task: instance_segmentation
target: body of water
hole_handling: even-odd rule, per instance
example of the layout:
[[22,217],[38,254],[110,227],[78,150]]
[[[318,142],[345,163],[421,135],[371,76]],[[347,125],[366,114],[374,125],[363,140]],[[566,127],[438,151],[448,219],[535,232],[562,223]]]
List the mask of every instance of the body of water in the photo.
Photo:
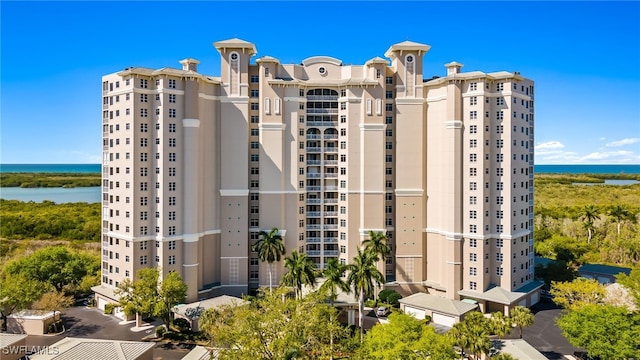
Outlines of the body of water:
[[101,164],[0,164],[0,172],[4,173],[13,172],[40,173],[101,173]]
[[537,173],[571,174],[640,174],[640,164],[632,165],[619,165],[617,164],[599,165],[571,164],[573,165],[534,165],[534,172]]
[[101,196],[101,187],[87,187],[65,188],[60,187],[54,188],[30,188],[8,187],[2,187],[0,190],[0,198],[8,200],[17,200],[26,202],[30,201],[39,202],[46,200],[52,201],[56,203],[83,202],[93,203],[100,202]]

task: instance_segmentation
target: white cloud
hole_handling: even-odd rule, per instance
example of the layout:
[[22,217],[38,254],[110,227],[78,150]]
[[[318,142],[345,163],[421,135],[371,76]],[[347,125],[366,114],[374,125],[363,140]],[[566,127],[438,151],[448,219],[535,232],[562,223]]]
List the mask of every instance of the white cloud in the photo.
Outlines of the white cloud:
[[636,163],[640,162],[640,155],[635,153],[631,151],[624,151],[616,151],[594,152],[585,156],[581,157],[578,162],[581,163],[592,163],[615,164],[629,164]]
[[640,142],[640,138],[624,138],[624,139],[607,143],[607,144],[604,145],[607,147],[618,147],[632,144]]
[[599,140],[602,141],[606,140],[606,137],[600,137]]
[[564,148],[564,146],[561,142],[557,141],[550,141],[542,143],[541,143],[535,146],[535,150],[538,151],[543,151],[547,150],[560,149]]

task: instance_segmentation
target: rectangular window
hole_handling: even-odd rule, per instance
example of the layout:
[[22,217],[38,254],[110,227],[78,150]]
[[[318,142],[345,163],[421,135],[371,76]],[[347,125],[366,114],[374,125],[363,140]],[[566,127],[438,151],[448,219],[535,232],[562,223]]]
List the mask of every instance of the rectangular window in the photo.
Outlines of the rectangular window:
[[477,83],[475,82],[473,82],[469,84],[469,91],[476,91],[477,89]]
[[174,94],[169,94],[169,103],[176,103],[176,95]]
[[385,93],[385,98],[388,99],[393,99],[393,91],[387,90]]
[[473,120],[477,119],[477,111],[473,110],[475,111],[470,111],[469,114],[470,119]]
[[147,256],[148,255],[142,255],[144,256],[140,256],[140,264],[142,265],[146,265],[148,263]]
[[469,128],[470,135],[471,134],[476,134],[477,132],[477,125],[471,125]]
[[257,75],[251,75],[250,78],[250,82],[253,83],[259,83],[259,76]]
[[393,104],[389,103],[388,103],[386,104],[385,105],[385,110],[388,111],[393,111]]
[[475,205],[477,202],[477,197],[475,196],[470,196],[470,203],[471,205]]
[[477,260],[477,254],[473,253],[468,254],[470,255],[469,260],[473,262],[476,262]]
[[388,76],[386,77],[385,78],[385,84],[389,85],[393,84],[393,77],[389,76]]
[[470,105],[477,105],[477,96],[473,96],[469,98],[469,101]]

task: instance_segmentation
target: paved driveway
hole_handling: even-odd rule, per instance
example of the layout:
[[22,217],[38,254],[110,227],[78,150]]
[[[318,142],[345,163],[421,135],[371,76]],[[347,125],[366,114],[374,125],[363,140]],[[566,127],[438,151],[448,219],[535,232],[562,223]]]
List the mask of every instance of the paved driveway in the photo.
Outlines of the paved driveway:
[[[535,321],[532,326],[523,329],[523,339],[525,340],[549,359],[565,359],[562,355],[571,355],[580,349],[573,347],[562,334],[555,321],[560,315],[562,310],[552,303],[540,303],[531,308],[535,316]],[[514,338],[519,337],[519,329],[515,328],[509,337]]]
[[[104,315],[102,311],[94,308],[89,308],[78,306],[67,309],[63,317],[66,330],[64,334],[52,336],[28,336],[26,343],[27,347],[40,346],[49,346],[66,337],[90,338],[116,340],[140,341],[144,337],[152,333],[153,329],[145,331],[137,332],[130,331],[134,324],[120,325],[120,319],[110,315]],[[185,356],[190,350],[187,348],[177,347],[169,345],[159,344],[154,348],[154,360],[178,360]]]

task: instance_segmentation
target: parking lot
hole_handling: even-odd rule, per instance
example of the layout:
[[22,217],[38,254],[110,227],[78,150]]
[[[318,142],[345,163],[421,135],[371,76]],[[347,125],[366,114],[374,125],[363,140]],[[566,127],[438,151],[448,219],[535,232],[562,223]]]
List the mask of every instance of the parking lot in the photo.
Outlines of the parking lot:
[[[63,334],[50,336],[28,336],[26,343],[27,347],[38,346],[49,346],[66,337],[91,338],[117,340],[139,341],[144,337],[152,334],[153,329],[138,332],[130,331],[134,324],[120,325],[121,320],[113,316],[104,314],[98,309],[81,306],[76,306],[66,310],[63,316],[66,331]],[[190,350],[188,347],[178,347],[168,344],[158,343],[154,350],[154,360],[178,360],[185,356]]]

